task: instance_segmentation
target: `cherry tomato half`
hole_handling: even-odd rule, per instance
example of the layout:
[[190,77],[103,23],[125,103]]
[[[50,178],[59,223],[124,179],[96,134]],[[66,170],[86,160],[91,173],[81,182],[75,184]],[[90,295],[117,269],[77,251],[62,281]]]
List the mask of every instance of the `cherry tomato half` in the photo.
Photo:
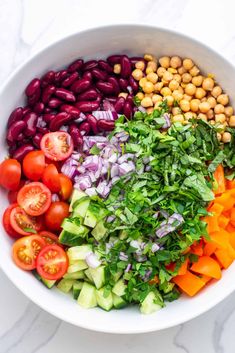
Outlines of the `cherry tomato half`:
[[24,157],[23,162],[23,171],[26,177],[31,180],[36,181],[40,180],[46,166],[45,161],[45,156],[43,152],[41,151],[31,151]]
[[61,161],[66,159],[72,154],[73,150],[73,142],[70,135],[68,133],[61,131],[57,131],[59,132],[54,132],[48,133],[43,136],[41,141],[40,146],[42,150],[45,154],[48,159],[55,161]]
[[43,248],[40,252],[37,258],[36,264],[36,268],[39,275],[46,279],[51,280],[57,280],[63,277],[63,275],[67,272],[68,266],[68,258],[64,250],[59,246],[55,244],[51,244],[53,245],[48,245]]
[[29,236],[23,237],[19,239],[13,244],[12,253],[13,259],[16,265],[22,269],[25,270],[32,270],[36,268],[36,259],[41,250],[45,247],[46,244],[43,238],[37,235],[31,235]]
[[49,207],[51,203],[51,193],[49,189],[43,184],[40,182],[32,182],[22,187],[19,191],[17,197],[18,204],[24,209],[26,213],[32,216],[38,216],[46,212]]
[[28,235],[40,231],[42,227],[42,220],[40,217],[36,217],[30,216],[21,208],[17,206],[11,210],[10,217],[10,224],[13,229],[19,234],[24,235]]
[[58,243],[58,236],[48,231],[40,231],[39,234],[44,240],[45,241],[47,245],[56,244],[60,245]]
[[3,215],[3,220],[2,218],[3,226],[7,234],[12,238],[18,238],[22,237],[22,235],[15,231],[15,229],[11,226],[10,219],[11,212],[14,208],[18,206],[17,203],[13,203],[15,204],[10,205],[5,211]]
[[55,165],[54,164],[50,164],[48,165],[47,165],[43,173],[42,178],[42,182],[54,193],[58,193],[61,189],[61,187],[59,175],[58,171]]
[[61,225],[64,219],[64,218],[68,217],[69,213],[69,206],[67,203],[60,201],[56,201],[51,204],[49,208],[45,214],[45,223],[47,228],[52,231],[60,231],[61,229]]
[[13,190],[14,191],[18,189],[21,177],[21,166],[19,162],[15,159],[8,159],[3,161],[0,165],[0,185],[9,190]]
[[10,204],[15,203],[17,203],[17,197],[19,189],[23,187],[25,185],[26,181],[27,180],[21,180],[19,184],[19,188],[16,190],[15,191],[11,190],[8,191],[8,200]]
[[67,200],[69,199],[71,195],[73,190],[73,186],[72,182],[69,177],[61,173],[60,172],[59,176],[61,188],[60,191],[60,195],[61,195],[63,200]]

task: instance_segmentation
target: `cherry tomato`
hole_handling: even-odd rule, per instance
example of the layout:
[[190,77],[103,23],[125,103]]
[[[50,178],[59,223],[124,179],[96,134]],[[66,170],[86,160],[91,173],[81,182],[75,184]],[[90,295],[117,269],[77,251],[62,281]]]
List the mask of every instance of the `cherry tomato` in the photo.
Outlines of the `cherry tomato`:
[[59,174],[55,165],[53,164],[49,164],[45,169],[42,176],[42,181],[53,193],[57,193],[60,191],[61,187],[60,178],[59,179]]
[[37,258],[36,264],[36,268],[39,275],[46,279],[51,280],[57,280],[63,277],[66,272],[67,272],[68,266],[68,258],[64,250],[59,246],[55,244],[51,244],[53,245],[48,245],[43,248],[40,252]]
[[36,217],[30,216],[21,208],[17,206],[11,210],[10,217],[10,224],[15,231],[19,234],[24,235],[28,235],[31,233],[36,233],[41,230],[42,226],[42,221],[40,217]]
[[49,207],[51,203],[51,193],[49,189],[43,184],[39,182],[32,182],[22,187],[19,191],[17,197],[18,204],[23,208],[28,215],[34,216],[38,216],[46,212]]
[[73,142],[70,135],[68,133],[61,131],[57,131],[59,132],[53,132],[45,134],[42,138],[40,145],[41,148],[45,154],[48,159],[55,161],[61,161],[66,159],[72,154],[73,150]]
[[14,208],[18,206],[17,203],[13,203],[15,204],[10,205],[5,211],[3,215],[3,220],[2,218],[3,226],[6,232],[9,236],[13,238],[17,238],[22,237],[22,235],[15,231],[15,229],[11,226],[10,219],[11,212]]
[[45,241],[47,245],[54,244],[58,244],[59,246],[58,241],[58,236],[48,231],[40,231],[39,234],[44,240]]
[[15,159],[8,159],[3,161],[0,165],[0,185],[9,190],[13,190],[14,191],[18,189],[21,177],[21,166],[19,162]]
[[13,245],[12,252],[13,259],[16,265],[22,269],[25,270],[32,270],[36,268],[36,259],[40,251],[44,248],[46,244],[43,238],[37,235],[30,235],[17,240]]
[[59,176],[61,188],[60,191],[60,195],[61,195],[63,200],[68,200],[70,197],[72,193],[73,189],[73,185],[70,179],[70,178],[65,175],[61,173],[60,172]]
[[46,165],[45,162],[45,156],[43,152],[41,151],[31,151],[24,157],[23,162],[23,171],[26,177],[31,180],[36,181],[40,180],[44,171]]
[[60,201],[56,201],[51,204],[49,208],[45,214],[45,223],[47,228],[53,231],[60,231],[61,229],[61,223],[63,222],[64,218],[68,217],[69,213],[69,206],[67,203]]

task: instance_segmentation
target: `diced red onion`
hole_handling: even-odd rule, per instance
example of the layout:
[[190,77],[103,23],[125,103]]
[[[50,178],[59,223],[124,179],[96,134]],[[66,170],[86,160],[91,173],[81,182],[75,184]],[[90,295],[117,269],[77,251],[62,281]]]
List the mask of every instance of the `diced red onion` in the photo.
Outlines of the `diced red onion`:
[[118,133],[114,136],[118,139],[118,140],[122,142],[126,142],[129,138],[129,134],[125,131],[123,131]]
[[133,160],[135,157],[135,155],[131,153],[125,153],[127,154],[123,154],[119,159],[118,157],[118,163],[121,164],[129,160]]
[[102,120],[113,121],[117,119],[118,117],[117,113],[114,111],[108,110],[104,110],[102,111],[93,111],[92,114],[97,120]]
[[147,260],[147,256],[145,255],[134,254],[135,257],[137,262],[145,262]]
[[96,188],[94,187],[90,187],[92,188],[87,188],[85,191],[86,194],[90,197],[97,195]]
[[120,180],[120,176],[116,176],[114,177],[113,177],[111,182],[112,184],[113,185]]
[[170,115],[168,113],[164,113],[163,116],[163,117],[165,120],[165,124],[163,126],[164,129],[166,129],[170,127],[171,126]]
[[108,161],[113,164],[114,163],[116,163],[118,158],[117,153],[113,153],[113,155],[109,157]]
[[152,167],[148,165],[148,166],[145,167],[145,171],[147,172],[151,171]]
[[85,114],[81,112],[79,116],[79,118],[78,118],[75,120],[73,120],[77,123],[80,123],[86,120],[87,118]]
[[101,263],[98,259],[96,255],[92,252],[90,252],[86,255],[85,260],[88,266],[92,268],[96,268],[100,266],[101,264]]
[[110,191],[110,187],[108,186],[106,181],[103,181],[99,183],[96,189],[97,192],[101,197],[106,198],[108,195]]
[[82,164],[81,166],[77,167],[77,171],[81,174],[84,174],[86,170],[84,166],[83,168]]
[[64,125],[62,125],[59,130],[60,131],[62,131],[67,132],[69,127]]
[[130,162],[125,162],[119,165],[119,172],[121,176],[129,173],[135,170],[135,166],[133,162],[129,161]]
[[113,215],[109,216],[108,216],[106,220],[108,223],[114,222],[113,221],[117,218]]
[[119,257],[120,260],[123,261],[127,261],[128,260],[128,256],[123,252],[120,252]]
[[51,201],[54,202],[59,201],[60,200],[58,195],[55,193],[51,195]]
[[161,238],[170,233],[176,229],[174,226],[168,225],[166,225],[161,227],[156,231],[156,235],[160,238]]
[[119,175],[119,165],[117,164],[113,164],[111,168],[110,173],[112,179],[117,176]]
[[77,161],[78,161],[82,158],[82,154],[77,152],[74,152],[71,156],[71,158]]
[[160,246],[158,244],[154,243],[151,248],[151,250],[153,253],[157,252],[160,248]]
[[146,113],[146,109],[140,105],[138,108],[139,111],[143,113]]
[[68,158],[65,163],[62,165],[61,172],[65,175],[72,179],[74,178],[77,172],[78,161],[75,160],[71,158]]
[[127,273],[132,269],[132,265],[129,263],[126,268],[125,271],[125,273]]
[[133,90],[131,86],[127,86],[127,90],[131,95],[133,92]]
[[37,121],[36,127],[38,128],[42,127],[42,128],[46,126],[47,124],[43,119],[40,115]]
[[115,110],[114,106],[108,99],[104,99],[103,102],[103,109],[106,111],[110,111],[115,112]]
[[91,187],[92,185],[90,178],[88,175],[82,175],[84,176],[80,176],[77,180],[76,178],[76,183],[74,184],[74,188],[79,189],[83,190],[82,191],[86,190],[86,189]]

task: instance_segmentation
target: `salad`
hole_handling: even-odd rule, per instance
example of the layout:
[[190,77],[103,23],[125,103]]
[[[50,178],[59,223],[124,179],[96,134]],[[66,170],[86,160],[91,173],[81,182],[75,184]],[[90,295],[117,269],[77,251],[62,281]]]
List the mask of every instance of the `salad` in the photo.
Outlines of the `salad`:
[[73,297],[82,307],[91,308],[98,306],[107,311],[137,304],[142,314],[149,314],[164,307],[165,303],[177,299],[181,294],[194,296],[208,284],[221,278],[223,269],[229,268],[235,258],[235,116],[228,95],[224,93],[212,74],[205,76],[190,58],[182,59],[178,56],[157,58],[147,53],[142,57],[129,57],[125,55],[113,55],[104,60],[92,60],[85,62],[80,58],[61,71],[48,71],[42,78],[34,78],[25,89],[26,105],[15,109],[8,119],[6,138],[9,154],[0,165],[0,185],[7,190],[9,203],[2,220],[5,231],[14,241],[12,247],[12,259],[21,270],[30,271],[49,289],[55,286],[64,293],[71,292]]

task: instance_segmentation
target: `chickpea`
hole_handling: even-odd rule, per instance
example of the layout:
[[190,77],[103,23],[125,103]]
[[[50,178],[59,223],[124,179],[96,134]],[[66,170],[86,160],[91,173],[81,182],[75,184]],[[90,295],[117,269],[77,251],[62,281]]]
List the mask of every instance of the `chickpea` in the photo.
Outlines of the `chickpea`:
[[149,61],[147,64],[147,68],[152,68],[152,69],[154,73],[157,69],[157,62],[153,61]]
[[118,97],[122,97],[126,99],[128,95],[128,93],[124,92],[120,92],[122,93],[119,93]]
[[136,95],[136,97],[140,100],[141,100],[145,97],[144,96],[143,92],[138,92]]
[[197,117],[197,118],[202,120],[207,121],[207,117],[206,114],[202,113],[199,113]]
[[229,126],[231,127],[235,127],[235,115],[231,115],[233,116],[230,116],[229,121]]
[[192,78],[192,76],[188,73],[186,73],[182,75],[182,80],[184,83],[188,83],[191,82]]
[[141,106],[143,106],[145,108],[152,107],[153,105],[152,99],[149,97],[144,97],[141,101]]
[[166,69],[169,68],[170,64],[170,58],[166,56],[162,57],[159,59],[159,61],[160,65],[164,68]]
[[196,86],[198,87],[202,85],[203,80],[203,76],[201,75],[197,75],[199,76],[194,76],[192,79],[192,83]]
[[173,107],[172,109],[172,113],[173,115],[177,115],[181,114],[182,111],[181,110],[179,107]]
[[216,123],[224,123],[226,120],[225,114],[215,114],[215,119]]
[[210,124],[213,125],[217,124],[214,122],[216,121],[212,119],[211,121],[210,119]]
[[222,94],[217,97],[217,102],[223,105],[224,106],[228,104],[229,100],[228,95],[226,94]]
[[189,69],[189,73],[192,75],[190,76],[197,76],[200,72],[199,68],[196,66],[195,66],[190,70]]
[[180,57],[178,56],[175,56],[171,57],[170,61],[170,65],[171,67],[176,69],[177,68],[181,66],[182,65],[182,61]]
[[143,89],[143,87],[146,83],[147,82],[147,78],[145,77],[144,77],[140,79],[139,83],[140,87],[142,87]]
[[196,86],[194,84],[190,83],[188,83],[185,88],[185,93],[191,96],[193,96],[195,94],[196,90]]
[[170,82],[173,78],[173,76],[170,72],[166,71],[165,71],[162,78],[163,78],[163,81]]
[[154,71],[152,67],[147,67],[145,71],[146,74],[154,73]]
[[179,85],[179,83],[174,79],[170,81],[169,84],[169,88],[173,91],[177,89],[178,89]]
[[146,109],[147,114],[151,114],[153,112],[154,108],[152,107],[150,107]]
[[229,117],[233,115],[233,107],[232,106],[228,106],[224,108],[224,111],[225,115]]
[[196,114],[192,112],[186,112],[184,115],[186,120],[190,120],[191,119],[196,118]]
[[214,113],[213,109],[208,109],[210,110],[206,113],[208,120],[210,120],[214,118]]
[[181,81],[181,76],[179,74],[175,74],[173,77],[173,79],[179,83],[180,85]]
[[178,90],[174,90],[172,93],[173,98],[177,101],[178,101],[178,102],[182,100],[183,96],[183,94]]
[[163,75],[166,70],[164,67],[160,67],[157,69],[157,73],[159,77],[163,77]]
[[120,74],[121,70],[121,65],[119,64],[115,64],[113,70],[114,73],[116,74]]
[[212,91],[212,90],[214,87],[214,80],[212,78],[208,77],[204,79],[202,84],[202,88],[207,91]]
[[207,102],[209,103],[211,108],[214,108],[216,105],[216,99],[213,97],[211,96],[207,98]]
[[136,69],[140,69],[142,72],[145,68],[145,64],[144,61],[138,61],[137,63],[136,61],[135,67]]
[[190,102],[190,108],[192,112],[197,112],[199,108],[200,100],[198,99],[192,99]]
[[154,86],[152,82],[148,81],[143,85],[143,91],[146,93],[152,93],[154,90]]
[[200,112],[205,113],[207,113],[210,109],[210,105],[209,103],[205,101],[206,102],[202,102],[199,104],[199,108]]
[[152,72],[152,73],[147,74],[147,77],[148,81],[149,81],[154,84],[158,81],[158,75],[156,73]]
[[187,85],[186,83],[182,82],[181,81],[181,86],[184,90]]
[[188,72],[194,65],[194,64],[192,60],[188,58],[185,58],[183,61],[183,66]]
[[220,95],[222,94],[222,90],[220,86],[215,86],[212,90],[211,92],[212,96],[216,98]]
[[205,98],[206,92],[203,88],[199,87],[196,89],[195,96],[197,99],[202,99],[204,96]]
[[159,106],[163,103],[159,101],[160,102],[156,102],[154,106],[154,109],[162,108]]
[[150,54],[145,54],[144,57],[145,60],[148,61],[153,61],[154,59],[154,57]]
[[192,100],[192,96],[185,94],[183,95],[183,99],[188,100],[186,101],[191,101]]
[[183,123],[184,121],[184,116],[181,114],[177,114],[179,115],[175,115],[172,117],[172,121],[173,123],[178,122]]
[[217,104],[214,108],[214,110],[215,114],[219,114],[224,113],[224,109],[225,109],[223,105],[221,104]]
[[177,69],[170,67],[166,70],[169,72],[173,74],[177,74]]
[[183,94],[184,94],[184,90],[183,87],[179,86],[178,89],[179,92]]
[[154,86],[154,88],[155,92],[160,92],[163,86],[163,82],[157,82]]
[[174,100],[173,96],[169,95],[167,96],[165,96],[165,98],[167,101],[168,106],[171,107],[173,105],[174,101]]
[[168,96],[172,94],[171,90],[167,87],[163,87],[160,92],[163,96]]
[[140,81],[143,77],[144,76],[143,71],[140,70],[142,69],[136,69],[132,72],[132,76],[133,76],[135,80]]
[[205,98],[204,96],[201,100],[201,102],[206,102],[207,100],[206,96]]
[[229,143],[231,140],[231,133],[227,132],[224,132],[222,136],[222,142],[225,143]]
[[180,75],[184,75],[182,74],[186,73],[186,70],[182,65],[179,69],[178,67],[178,72]]
[[145,93],[144,97],[148,97],[152,98],[153,94],[154,93]]
[[154,104],[160,101],[161,102],[163,98],[162,97],[162,96],[157,94],[153,94],[152,99],[153,104]]
[[180,107],[183,112],[188,112],[190,109],[190,102],[184,99],[182,99],[179,103]]
[[222,137],[222,135],[221,134],[217,132],[217,138],[219,142],[221,141]]

